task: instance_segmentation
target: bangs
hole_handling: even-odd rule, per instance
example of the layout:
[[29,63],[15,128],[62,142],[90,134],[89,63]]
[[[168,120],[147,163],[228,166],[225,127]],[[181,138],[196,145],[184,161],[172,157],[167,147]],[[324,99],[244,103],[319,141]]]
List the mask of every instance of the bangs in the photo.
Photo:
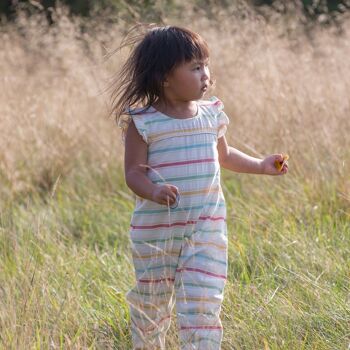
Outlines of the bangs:
[[179,65],[195,59],[200,60],[207,60],[209,57],[209,47],[203,38],[198,34],[188,29],[175,26],[167,26],[163,27],[156,27],[152,29],[150,35],[151,41],[155,44],[154,47],[157,47],[158,54],[153,58],[161,60],[161,66],[165,67],[167,72]]
[[205,60],[209,58],[209,49],[207,44],[200,35],[194,32],[182,29],[180,33],[183,37],[179,40],[180,46],[179,55],[180,53],[182,63],[196,59],[199,60]]

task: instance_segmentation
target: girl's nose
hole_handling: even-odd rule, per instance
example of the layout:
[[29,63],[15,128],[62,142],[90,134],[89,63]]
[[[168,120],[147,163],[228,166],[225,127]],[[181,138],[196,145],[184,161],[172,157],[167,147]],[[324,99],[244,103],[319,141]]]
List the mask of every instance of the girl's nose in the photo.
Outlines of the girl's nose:
[[210,76],[210,73],[208,68],[204,68],[202,76],[202,80],[205,81],[205,80],[209,80]]

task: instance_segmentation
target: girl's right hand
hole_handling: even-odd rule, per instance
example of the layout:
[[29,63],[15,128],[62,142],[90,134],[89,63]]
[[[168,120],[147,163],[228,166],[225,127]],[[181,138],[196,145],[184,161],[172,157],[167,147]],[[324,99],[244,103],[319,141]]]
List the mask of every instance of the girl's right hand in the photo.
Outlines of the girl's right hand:
[[175,204],[179,191],[177,187],[172,185],[166,184],[164,185],[159,185],[154,188],[152,195],[152,199],[153,201],[163,205],[171,206]]

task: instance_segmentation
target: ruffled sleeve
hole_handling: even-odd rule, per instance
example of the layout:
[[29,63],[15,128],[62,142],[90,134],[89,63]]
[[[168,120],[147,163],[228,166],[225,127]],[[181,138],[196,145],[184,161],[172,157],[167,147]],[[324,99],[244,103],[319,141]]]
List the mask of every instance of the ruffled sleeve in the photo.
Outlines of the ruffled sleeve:
[[227,131],[227,127],[229,124],[229,119],[225,112],[223,111],[224,107],[224,105],[221,100],[220,100],[216,97],[214,96],[210,99],[215,109],[216,120],[217,124],[217,137],[219,138],[225,135],[226,131]]
[[118,127],[122,129],[122,134],[123,142],[125,141],[125,137],[127,129],[131,121],[133,120],[136,128],[138,132],[145,142],[148,143],[147,133],[147,129],[145,123],[144,124],[144,119],[142,114],[125,114],[120,116],[118,123]]
[[218,114],[217,118],[218,126],[218,138],[224,136],[227,130],[227,126],[229,125],[229,119],[225,112],[223,111],[222,111]]
[[132,120],[133,120],[135,125],[138,132],[142,137],[145,143],[146,142],[148,145],[147,128],[144,121],[144,117],[145,116],[136,114],[137,115],[132,115]]
[[118,123],[118,127],[121,129],[122,133],[122,141],[125,142],[125,137],[127,129],[132,119],[130,115],[121,115],[119,118]]

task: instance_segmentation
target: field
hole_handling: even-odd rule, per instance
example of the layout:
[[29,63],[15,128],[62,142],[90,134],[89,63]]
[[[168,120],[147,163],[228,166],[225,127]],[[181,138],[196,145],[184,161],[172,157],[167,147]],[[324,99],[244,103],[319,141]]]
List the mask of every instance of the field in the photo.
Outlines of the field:
[[[116,52],[107,61],[104,57],[121,43],[126,25],[95,23],[82,35],[79,30],[80,21],[68,19],[64,10],[60,9],[51,28],[41,16],[22,17],[0,30],[0,349],[130,349],[129,313],[124,294],[135,282],[127,234],[135,197],[125,185],[123,171],[123,146],[120,133],[113,118],[109,116],[109,85],[128,51]],[[224,331],[223,349],[271,350],[284,349],[346,350],[350,348],[350,85],[350,20],[345,21],[341,33],[333,28],[317,28],[307,33],[291,19],[266,21],[256,15],[210,21],[190,13],[179,20],[167,22],[188,26],[203,35],[211,49],[211,66],[217,85],[208,95],[219,96],[231,121],[227,136],[232,146],[258,157],[277,152],[290,154],[289,174],[283,178],[222,172],[222,182],[228,207],[229,249],[229,275],[222,312]],[[176,349],[177,335],[174,327],[170,329],[168,349]]]

